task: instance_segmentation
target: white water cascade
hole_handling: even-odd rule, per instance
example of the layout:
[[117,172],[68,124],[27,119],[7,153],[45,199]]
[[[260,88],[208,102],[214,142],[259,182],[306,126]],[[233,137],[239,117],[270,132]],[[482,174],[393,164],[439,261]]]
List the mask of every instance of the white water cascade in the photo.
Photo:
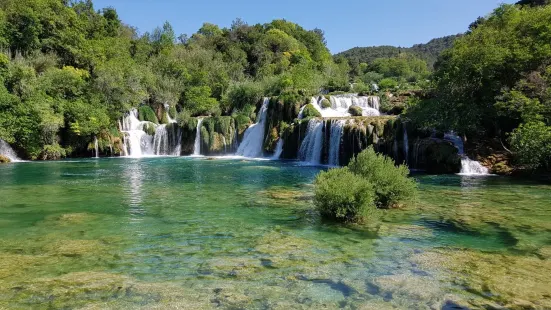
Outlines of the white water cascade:
[[345,115],[342,116],[349,116],[348,110],[352,106],[357,106],[361,108],[363,116],[380,116],[380,98],[376,96],[358,96],[355,94],[347,94],[345,95],[330,96],[331,108],[332,109]]
[[0,155],[2,155],[6,157],[12,162],[20,162],[21,160],[17,155],[16,153],[11,147],[8,143],[1,139],[0,140]]
[[452,132],[445,135],[444,139],[449,141],[453,143],[458,150],[458,152],[461,157],[461,166],[462,166],[460,174],[461,175],[471,176],[476,175],[489,175],[489,169],[483,166],[477,161],[472,160],[465,154],[464,149],[464,145],[463,140]]
[[330,142],[329,145],[329,153],[328,164],[331,166],[339,166],[340,162],[340,148],[344,125],[346,124],[346,120],[335,120],[331,122]]
[[320,164],[323,145],[323,131],[324,121],[313,119],[308,122],[307,134],[302,143],[299,152],[299,159],[302,161],[307,162],[311,164],[316,165]]
[[268,108],[269,102],[269,98],[264,98],[264,101],[260,110],[257,116],[257,123],[250,126],[245,132],[243,140],[239,146],[237,151],[237,155],[247,157],[253,158],[257,158],[262,157],[263,153],[263,148],[265,128],[266,119]]
[[276,146],[273,157],[271,158],[276,160],[280,158],[282,153],[283,153],[284,140],[280,138]]
[[201,154],[201,128],[203,120],[204,119],[198,119],[198,121],[196,131],[196,135],[194,145],[194,151],[193,155],[196,156],[200,156]]
[[121,126],[121,131],[125,134],[124,141],[125,156],[138,158],[147,155],[153,155],[153,136],[148,136],[144,130],[144,126],[155,126],[153,123],[144,121],[139,121],[138,116],[138,111],[134,108],[124,117]]
[[97,137],[94,137],[94,144],[95,154],[95,158],[99,158],[99,146]]

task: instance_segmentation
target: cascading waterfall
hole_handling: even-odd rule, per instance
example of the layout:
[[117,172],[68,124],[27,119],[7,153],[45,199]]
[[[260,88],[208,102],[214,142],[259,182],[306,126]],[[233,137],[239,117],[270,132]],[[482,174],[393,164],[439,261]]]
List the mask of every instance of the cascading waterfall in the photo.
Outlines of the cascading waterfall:
[[12,162],[20,162],[21,160],[17,155],[16,153],[11,147],[8,143],[1,139],[0,140],[0,155],[2,155],[6,157]]
[[194,146],[194,151],[193,155],[196,156],[200,156],[201,154],[201,128],[203,120],[204,119],[198,119],[198,123],[197,124],[195,141]]
[[97,137],[94,137],[94,144],[95,154],[95,158],[99,158],[99,145]]
[[273,157],[272,155],[272,159],[280,159],[281,156],[283,152],[284,140],[280,138],[276,146],[276,147]]
[[323,145],[323,130],[324,122],[320,120],[313,119],[308,122],[307,133],[305,138],[301,145],[299,152],[299,160],[306,162],[316,165],[320,164],[321,160],[321,156]]
[[334,110],[344,115],[340,116],[349,116],[348,110],[352,106],[357,106],[362,108],[362,116],[380,116],[380,98],[376,96],[358,96],[355,94],[347,94],[345,95],[338,95],[330,97],[331,107]]
[[153,143],[155,155],[168,155],[169,151],[169,139],[168,135],[167,126],[163,124],[158,126],[155,132],[154,141],[154,145]]
[[144,126],[156,126],[153,123],[144,121],[139,121],[138,116],[138,111],[134,108],[124,117],[121,125],[121,132],[125,133],[124,142],[124,149],[126,156],[133,157],[141,157],[145,155],[153,155],[153,136],[148,136],[144,130]]
[[329,155],[328,164],[332,166],[339,166],[340,162],[340,148],[344,125],[346,124],[346,120],[333,120],[331,123],[330,141],[329,148]]
[[260,110],[257,117],[257,123],[249,127],[245,132],[243,140],[239,146],[237,151],[237,155],[246,157],[255,158],[262,157],[263,153],[263,148],[265,128],[266,119],[268,108],[269,102],[269,98],[264,98],[264,101]]
[[461,170],[460,175],[489,175],[489,169],[483,166],[477,161],[472,160],[465,154],[464,149],[464,145],[463,140],[452,132],[445,135],[444,139],[449,141],[453,143],[456,148],[458,149],[458,153],[461,157],[461,166],[462,166]]

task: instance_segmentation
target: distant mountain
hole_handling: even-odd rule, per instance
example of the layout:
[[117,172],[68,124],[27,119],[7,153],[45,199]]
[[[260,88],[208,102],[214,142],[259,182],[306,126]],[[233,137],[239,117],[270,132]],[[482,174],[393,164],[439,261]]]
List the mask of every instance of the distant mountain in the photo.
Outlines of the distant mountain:
[[369,63],[378,58],[389,58],[398,56],[401,53],[411,53],[426,61],[428,65],[432,68],[441,52],[451,47],[456,39],[462,35],[458,34],[434,39],[424,44],[418,44],[408,48],[389,46],[358,47],[336,54],[335,57],[343,56],[353,64],[362,62]]

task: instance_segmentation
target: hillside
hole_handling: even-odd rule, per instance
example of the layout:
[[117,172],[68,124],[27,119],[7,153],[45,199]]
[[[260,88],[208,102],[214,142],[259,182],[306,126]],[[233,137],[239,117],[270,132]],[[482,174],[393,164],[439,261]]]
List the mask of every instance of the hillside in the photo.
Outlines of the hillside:
[[434,39],[424,44],[417,44],[409,48],[390,46],[357,47],[351,49],[334,55],[337,57],[342,56],[349,60],[353,64],[365,62],[366,63],[370,63],[379,58],[388,58],[395,57],[404,52],[413,54],[426,61],[431,69],[442,51],[451,47],[456,39],[462,35],[452,35],[444,37]]

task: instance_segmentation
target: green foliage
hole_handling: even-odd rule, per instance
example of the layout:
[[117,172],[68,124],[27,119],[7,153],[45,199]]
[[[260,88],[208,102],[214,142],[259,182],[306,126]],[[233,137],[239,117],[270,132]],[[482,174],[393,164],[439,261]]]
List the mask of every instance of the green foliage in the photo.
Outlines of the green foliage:
[[321,172],[316,178],[314,183],[315,187],[315,195],[314,202],[321,215],[327,218],[343,222],[363,222],[371,219],[376,211],[374,200],[374,189],[372,184],[364,178],[353,173],[345,167],[338,169],[332,169],[326,172]]
[[159,124],[159,121],[155,113],[151,107],[146,105],[143,105],[138,108],[138,117],[140,121],[146,121],[151,122],[155,124]]
[[363,111],[361,107],[355,106],[350,106],[348,113],[349,113],[353,116],[361,116],[363,115]]
[[391,78],[384,78],[378,84],[381,90],[393,90],[397,88],[398,87],[398,83],[395,79]]
[[547,126],[542,122],[528,122],[530,123],[523,124],[513,131],[510,137],[510,141],[515,157],[520,164],[524,165],[531,170],[543,169],[551,172],[551,126]]
[[40,156],[41,160],[58,160],[63,158],[66,157],[66,150],[56,143],[57,144],[49,145],[45,145]]
[[551,6],[532,7],[526,6],[502,5],[464,36],[456,41],[453,47],[445,52],[439,60],[434,76],[433,93],[436,102],[429,102],[431,108],[424,109],[427,113],[423,115],[417,114],[419,122],[435,121],[441,127],[472,135],[504,138],[506,134],[524,122],[531,120],[549,120],[551,109],[550,89],[551,81],[549,62],[551,51],[549,44],[551,40]]
[[307,104],[304,109],[303,112],[303,118],[320,117],[321,117],[321,115],[319,111],[311,104]]
[[360,153],[357,157],[353,158],[348,167],[351,172],[365,179],[374,186],[375,194],[375,203],[378,208],[390,208],[395,207],[415,197],[416,193],[416,184],[414,180],[408,177],[409,173],[407,166],[401,165],[396,167],[392,159],[383,155],[376,153],[372,147],[369,148]]

